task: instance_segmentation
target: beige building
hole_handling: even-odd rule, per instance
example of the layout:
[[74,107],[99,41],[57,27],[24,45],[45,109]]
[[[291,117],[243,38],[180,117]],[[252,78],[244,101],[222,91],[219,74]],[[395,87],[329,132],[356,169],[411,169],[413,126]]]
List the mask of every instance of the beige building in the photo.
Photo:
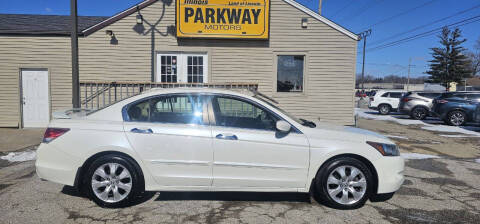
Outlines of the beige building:
[[[147,0],[111,17],[79,17],[79,55],[80,81],[86,83],[81,90],[83,106],[105,100],[96,96],[107,91],[103,83],[115,82],[124,83],[122,91],[129,91],[126,84],[159,82],[166,83],[255,83],[260,92],[278,101],[280,107],[299,117],[350,125],[355,121],[353,117],[356,53],[358,36],[292,0],[270,0],[269,33],[268,39],[181,38],[176,36],[176,2]],[[26,127],[41,126],[52,117],[52,112],[72,107],[70,39],[67,16],[9,15],[2,14],[0,18],[0,93],[0,127]]]

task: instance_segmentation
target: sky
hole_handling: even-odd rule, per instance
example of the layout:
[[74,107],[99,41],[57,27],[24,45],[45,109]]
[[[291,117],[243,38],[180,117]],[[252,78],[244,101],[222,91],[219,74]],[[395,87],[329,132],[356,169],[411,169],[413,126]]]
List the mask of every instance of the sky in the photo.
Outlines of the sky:
[[[463,46],[468,49],[473,49],[476,40],[480,38],[480,19],[480,0],[323,0],[322,9],[322,15],[327,18],[355,33],[359,33],[368,29],[372,29],[371,35],[367,39],[365,74],[380,77],[392,74],[403,76],[407,76],[409,60],[411,59],[411,77],[425,76],[424,72],[428,70],[428,62],[431,58],[430,48],[439,46],[437,32],[430,35],[389,47],[372,49],[379,46],[416,35],[467,19],[472,19],[465,21],[470,23],[459,27],[462,31],[463,37],[467,39]],[[18,0],[12,1],[0,0],[0,13],[35,14],[68,15],[70,11],[69,0]],[[78,0],[78,15],[105,16],[111,16],[141,1],[142,0]],[[358,74],[362,71],[362,54],[363,42],[359,41],[356,69]],[[296,0],[314,11],[318,11],[318,0]]]

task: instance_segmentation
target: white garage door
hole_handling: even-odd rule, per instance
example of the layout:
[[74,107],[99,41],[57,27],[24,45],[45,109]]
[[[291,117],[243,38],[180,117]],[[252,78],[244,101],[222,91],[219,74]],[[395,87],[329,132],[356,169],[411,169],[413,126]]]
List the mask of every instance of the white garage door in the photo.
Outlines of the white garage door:
[[36,70],[21,70],[22,86],[22,98],[23,124],[24,127],[46,127],[48,124],[50,119],[49,112],[49,93],[48,88],[49,84],[48,71],[40,69]]

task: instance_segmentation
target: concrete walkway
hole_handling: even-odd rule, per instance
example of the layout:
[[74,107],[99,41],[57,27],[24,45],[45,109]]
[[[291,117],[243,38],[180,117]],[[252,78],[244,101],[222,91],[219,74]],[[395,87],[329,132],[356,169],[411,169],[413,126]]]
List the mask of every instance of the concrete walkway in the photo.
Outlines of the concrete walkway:
[[0,152],[9,152],[21,150],[31,146],[37,145],[41,143],[45,129],[46,128],[27,128],[23,129],[11,128],[0,128]]

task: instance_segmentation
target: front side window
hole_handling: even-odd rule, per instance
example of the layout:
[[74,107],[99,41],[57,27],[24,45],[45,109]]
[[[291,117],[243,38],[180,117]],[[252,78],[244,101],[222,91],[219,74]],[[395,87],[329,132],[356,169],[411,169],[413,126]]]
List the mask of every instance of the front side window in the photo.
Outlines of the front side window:
[[130,121],[162,123],[196,124],[203,124],[203,100],[201,96],[195,95],[173,95],[171,96],[161,96],[152,98],[130,106],[127,112],[129,117]]
[[257,129],[264,130],[275,130],[276,123],[279,119],[271,113],[262,108],[259,107],[252,103],[239,99],[228,97],[213,97],[212,104],[214,109],[216,124],[217,126],[221,126],[239,128]]
[[305,55],[278,55],[277,60],[277,92],[302,92],[304,88],[304,65]]

